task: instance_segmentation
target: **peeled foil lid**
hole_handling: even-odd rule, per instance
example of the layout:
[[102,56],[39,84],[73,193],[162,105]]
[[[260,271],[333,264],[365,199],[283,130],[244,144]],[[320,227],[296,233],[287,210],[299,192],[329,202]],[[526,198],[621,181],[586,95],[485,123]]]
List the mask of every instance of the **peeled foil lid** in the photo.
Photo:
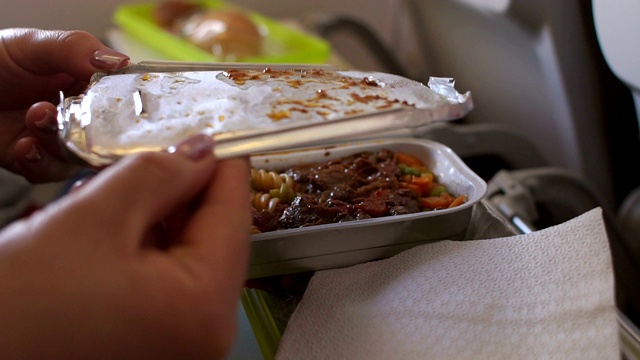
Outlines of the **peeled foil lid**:
[[[473,108],[470,93],[460,94],[455,90],[453,78],[432,78],[427,86],[399,76],[377,72],[345,71],[294,67],[277,69],[255,66],[247,69],[238,68],[212,71],[154,72],[128,73],[98,76],[82,96],[61,99],[58,116],[62,139],[68,149],[93,165],[109,163],[132,152],[164,150],[197,133],[218,137],[233,138],[234,134],[266,135],[292,128],[310,129],[321,140],[331,138],[331,124],[341,122],[343,136],[356,136],[385,129],[422,126],[434,122],[459,119]],[[300,134],[292,134],[290,139],[281,135],[277,144],[271,145],[266,150],[284,150],[288,145],[301,145]],[[355,127],[356,119],[361,125]]]

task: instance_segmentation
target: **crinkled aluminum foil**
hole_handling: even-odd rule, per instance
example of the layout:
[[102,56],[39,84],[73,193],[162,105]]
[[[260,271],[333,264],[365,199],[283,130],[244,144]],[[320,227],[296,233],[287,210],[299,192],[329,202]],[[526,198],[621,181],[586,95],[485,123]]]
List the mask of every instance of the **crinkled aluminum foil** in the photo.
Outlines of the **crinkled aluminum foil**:
[[253,65],[246,68],[213,70],[154,72],[146,71],[97,76],[83,95],[61,99],[58,117],[63,142],[76,156],[93,165],[105,165],[134,152],[163,150],[198,132],[216,137],[216,155],[225,157],[304,146],[384,132],[393,129],[423,126],[435,122],[457,119],[467,114],[473,107],[470,93],[460,94],[455,90],[453,80],[448,78],[432,78],[428,86],[399,76],[377,72],[338,71],[321,68],[271,68],[265,65]]

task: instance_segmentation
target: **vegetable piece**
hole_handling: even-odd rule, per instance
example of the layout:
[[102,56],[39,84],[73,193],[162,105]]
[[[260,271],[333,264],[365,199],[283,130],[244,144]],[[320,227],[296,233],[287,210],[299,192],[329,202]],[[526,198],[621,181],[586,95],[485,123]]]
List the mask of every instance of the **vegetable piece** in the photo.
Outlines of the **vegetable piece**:
[[422,195],[422,189],[418,185],[410,183],[411,182],[400,182],[399,185],[400,188],[411,190],[417,197],[421,197]]
[[419,199],[420,205],[423,209],[428,210],[432,210],[443,209],[448,208],[453,201],[454,200],[453,196],[448,193],[443,193],[438,196],[434,196],[422,197]]
[[397,153],[395,154],[396,158],[396,162],[399,164],[404,164],[410,167],[419,168],[424,168],[424,165],[422,161],[415,156],[404,153]]
[[443,193],[447,193],[449,192],[447,188],[444,186],[439,184],[437,185],[433,184],[435,185],[432,189],[428,194],[430,196],[439,196]]
[[465,195],[460,195],[452,201],[448,208],[452,208],[461,205],[466,202],[467,198],[467,196]]
[[402,175],[420,175],[422,172],[420,168],[408,166],[405,164],[400,163],[398,166],[400,170]]
[[281,189],[272,189],[270,190],[269,191],[269,195],[272,197],[276,198],[280,198],[281,195],[280,190]]
[[412,176],[411,180],[411,184],[418,186],[420,188],[420,192],[419,196],[424,196],[431,193],[434,186],[434,175],[431,173],[423,173],[418,176]]

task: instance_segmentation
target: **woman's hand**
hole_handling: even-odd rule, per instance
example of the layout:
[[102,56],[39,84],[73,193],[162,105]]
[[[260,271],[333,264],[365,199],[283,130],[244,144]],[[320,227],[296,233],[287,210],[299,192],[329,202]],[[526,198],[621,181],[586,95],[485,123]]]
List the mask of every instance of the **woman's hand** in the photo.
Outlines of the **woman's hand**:
[[0,234],[0,349],[2,358],[119,359],[221,359],[232,345],[236,330],[236,311],[248,264],[250,216],[249,201],[249,166],[246,159],[215,161],[212,151],[212,140],[202,135],[193,138],[177,148],[176,153],[144,153],[128,157],[101,172],[85,185],[25,220],[13,224]]
[[36,29],[0,29],[0,166],[22,175],[33,183],[62,180],[74,174],[78,168],[65,162],[61,153],[57,135],[56,108],[53,104],[59,102],[60,90],[65,96],[76,95],[84,90],[92,75],[97,72],[111,72],[127,65],[129,57],[107,47],[89,33],[78,31],[48,31]]

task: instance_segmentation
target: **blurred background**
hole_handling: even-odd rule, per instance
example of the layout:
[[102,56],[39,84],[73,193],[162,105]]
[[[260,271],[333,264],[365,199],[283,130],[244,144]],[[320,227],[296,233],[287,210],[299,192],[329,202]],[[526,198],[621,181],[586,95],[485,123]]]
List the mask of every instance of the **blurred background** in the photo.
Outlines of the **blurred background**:
[[[634,274],[640,254],[640,176],[636,168],[640,158],[638,118],[632,90],[640,85],[631,83],[612,65],[617,63],[603,53],[602,34],[594,15],[594,2],[581,0],[322,0],[228,0],[227,4],[240,6],[326,42],[332,51],[325,61],[354,69],[391,72],[424,82],[431,76],[454,78],[459,92],[472,91],[475,107],[469,116],[454,123],[426,129],[414,135],[437,140],[449,145],[477,172],[493,185],[491,195],[507,217],[524,218],[531,228],[543,228],[571,218],[595,206],[603,206],[615,233],[614,253],[626,253],[622,267]],[[0,0],[0,23],[4,27],[36,27],[52,29],[81,29],[91,32],[114,47],[131,55],[134,61],[162,59],[167,57],[140,38],[124,30],[113,21],[116,10],[141,1],[103,0],[26,0],[18,1]],[[616,36],[623,48],[640,33]],[[533,197],[510,193],[514,187],[528,190]],[[621,28],[626,19],[619,16]],[[635,49],[629,45],[630,57]]]
[[[595,31],[591,1],[509,0],[355,0],[351,1],[277,0],[268,1],[230,0],[227,4],[238,5],[287,24],[302,28],[330,42],[334,56],[326,61],[338,59],[352,68],[393,72],[424,82],[431,76],[453,77],[460,92],[472,91],[475,108],[464,122],[470,124],[486,124],[495,130],[489,138],[483,131],[453,146],[472,161],[480,162],[477,171],[488,177],[501,168],[520,168],[546,165],[568,169],[587,181],[605,207],[615,213],[640,181],[640,177],[629,162],[640,155],[637,116],[629,89],[612,74],[602,55]],[[140,1],[110,0],[93,1],[61,0],[54,2],[40,0],[0,1],[2,11],[0,18],[3,27],[28,26],[55,29],[83,29],[129,53],[135,62],[164,56],[146,48],[144,42],[130,42],[114,22],[114,13],[119,7],[141,3]]]

